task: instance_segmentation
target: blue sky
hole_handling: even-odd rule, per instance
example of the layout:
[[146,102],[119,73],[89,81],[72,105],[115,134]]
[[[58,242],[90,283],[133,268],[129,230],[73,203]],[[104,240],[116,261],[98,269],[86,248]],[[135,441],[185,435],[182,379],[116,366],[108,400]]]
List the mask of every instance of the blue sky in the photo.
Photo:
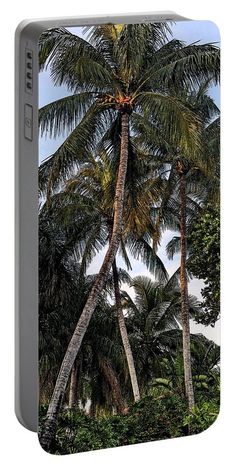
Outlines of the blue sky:
[[[203,43],[213,42],[220,43],[220,37],[218,28],[214,23],[207,21],[181,21],[172,26],[173,37],[185,41],[187,44],[199,41]],[[53,101],[61,98],[69,94],[65,86],[55,87],[51,79],[49,70],[39,74],[39,108]],[[173,261],[168,260],[165,253],[165,247],[169,240],[173,237],[174,233],[168,231],[164,233],[158,253],[165,265],[170,275],[174,273],[179,266],[179,255],[175,256]],[[43,137],[39,139],[39,160],[41,161],[48,156],[54,153],[57,148],[62,142],[64,138],[60,137],[56,139]],[[215,327],[205,327],[192,323],[191,328],[192,332],[199,333],[203,333],[209,338],[215,340],[219,345],[220,339],[220,325],[218,322]],[[142,274],[147,276],[151,276],[142,263],[138,261],[132,260],[132,265],[133,269],[130,273],[132,277]],[[189,283],[189,292],[200,298],[200,291],[203,284],[200,280],[194,279]],[[102,250],[95,258],[88,270],[89,273],[96,273],[100,266],[105,253]],[[220,98],[219,87],[212,87],[210,93],[219,107],[220,105]],[[73,33],[82,36],[81,28],[69,28]],[[122,259],[118,258],[118,263],[120,267],[125,268]],[[131,292],[129,287],[129,293]]]

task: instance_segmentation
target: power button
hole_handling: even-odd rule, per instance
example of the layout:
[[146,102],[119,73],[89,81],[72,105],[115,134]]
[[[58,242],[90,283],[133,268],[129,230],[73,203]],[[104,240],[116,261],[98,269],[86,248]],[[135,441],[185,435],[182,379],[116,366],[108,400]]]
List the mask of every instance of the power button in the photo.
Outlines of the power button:
[[27,104],[25,104],[24,109],[24,134],[25,138],[31,141],[32,141],[33,137],[33,108],[31,105]]

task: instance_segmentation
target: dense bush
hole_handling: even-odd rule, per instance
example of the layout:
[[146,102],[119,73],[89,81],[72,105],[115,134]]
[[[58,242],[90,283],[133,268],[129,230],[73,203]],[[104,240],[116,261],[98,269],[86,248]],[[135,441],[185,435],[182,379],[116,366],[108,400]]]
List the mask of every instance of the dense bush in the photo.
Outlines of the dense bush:
[[191,415],[186,416],[184,419],[184,424],[189,425],[192,434],[197,434],[209,428],[215,421],[219,413],[219,403],[215,400],[211,400],[213,401],[205,402],[195,407]]
[[203,299],[202,306],[197,316],[195,317],[196,321],[205,325],[210,325],[214,326],[219,317],[220,309],[220,215],[219,208],[208,206],[206,211],[198,220],[193,227],[189,240],[191,244],[189,264],[190,271],[198,278],[204,280],[205,284],[201,291]]
[[[201,403],[195,408],[194,413],[190,416],[187,415],[187,409],[184,400],[179,396],[171,395],[160,397],[146,396],[137,403],[130,407],[128,414],[124,415],[116,415],[93,419],[79,410],[67,411],[62,412],[60,416],[54,445],[51,449],[52,453],[63,454],[81,452],[144,442],[160,440],[187,435],[191,425],[191,433],[198,433],[206,429],[213,423],[217,416],[218,412],[218,403],[216,400]],[[41,412],[41,419],[46,412],[42,407]]]

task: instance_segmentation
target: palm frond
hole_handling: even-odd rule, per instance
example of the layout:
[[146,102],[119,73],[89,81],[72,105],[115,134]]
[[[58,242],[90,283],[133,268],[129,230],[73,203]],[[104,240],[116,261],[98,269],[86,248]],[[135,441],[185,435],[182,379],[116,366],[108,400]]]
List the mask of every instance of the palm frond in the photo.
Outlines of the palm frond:
[[180,237],[178,236],[174,236],[168,243],[166,246],[166,251],[168,258],[172,260],[175,254],[180,252]]
[[96,103],[92,105],[78,125],[56,151],[53,155],[46,159],[41,165],[39,169],[39,187],[42,192],[48,191],[48,194],[69,177],[70,177],[76,167],[78,167],[81,162],[86,160],[87,154],[90,150],[96,146],[95,129],[97,137],[103,134],[111,121],[113,116],[111,110],[102,108]]
[[152,248],[147,241],[143,238],[137,239],[131,236],[127,237],[127,245],[133,257],[137,260],[141,259],[146,267],[155,277],[161,281],[166,281],[168,277],[168,274],[162,261],[158,255],[154,252]]
[[156,23],[152,24],[140,24],[124,25],[114,45],[114,53],[116,61],[119,65],[119,73],[124,82],[124,85],[130,81],[137,81],[140,77],[142,70],[145,66],[147,58],[156,50],[158,46],[163,45],[167,39],[167,35],[171,32],[169,25],[166,23]]
[[88,231],[87,236],[81,258],[80,270],[79,283],[85,274],[88,267],[95,256],[106,244],[107,238],[107,232],[101,224],[101,222],[96,222],[98,223],[92,225],[90,230]]
[[[64,79],[69,78],[68,74],[71,69],[76,63],[78,59],[84,56],[100,63],[104,66],[106,66],[106,61],[101,53],[87,41],[77,35],[73,34],[65,28],[62,27],[45,30],[41,35],[39,39],[39,59],[40,71],[46,68],[50,65],[53,69],[53,76],[58,69],[59,77],[61,85]],[[71,83],[73,88],[72,81]]]
[[126,249],[125,244],[125,243],[122,237],[121,238],[119,248],[119,253],[122,257],[125,263],[128,270],[132,270],[132,266]]
[[191,86],[193,90],[196,85],[200,85],[202,81],[208,80],[213,84],[218,84],[220,73],[220,50],[215,44],[199,44],[195,43],[186,46],[177,48],[163,59],[160,64],[156,59],[155,54],[153,56],[153,64],[142,77],[138,85],[140,89],[147,83],[152,83],[153,88],[164,86],[177,87]]
[[141,108],[144,113],[149,112],[151,116],[159,122],[166,136],[166,139],[174,145],[180,148],[185,153],[195,153],[201,147],[200,138],[201,122],[199,117],[192,111],[180,100],[176,97],[171,95],[165,95],[160,93],[148,92],[142,92],[137,96],[136,101],[137,105]]
[[[97,90],[101,93],[109,91],[112,92],[113,89],[119,87],[119,83],[111,72],[100,63],[96,61],[89,57],[85,56],[86,57],[79,57],[74,67],[73,74],[73,80],[76,84],[72,87],[76,90],[81,88],[89,90],[87,91]],[[66,83],[70,90],[71,86],[72,80],[71,76],[61,76],[59,80],[63,80],[62,82]],[[58,68],[53,72],[57,80],[59,79],[59,73]]]
[[119,35],[122,31],[124,25],[105,24],[107,25],[103,25],[93,26],[84,27],[84,32],[87,36],[88,41],[97,49],[101,52],[105,59],[110,65],[113,68],[117,71],[117,64],[115,60],[114,51],[114,45],[117,40]]
[[85,93],[76,94],[71,96],[68,96],[50,103],[46,105],[39,110],[39,124],[41,131],[41,135],[45,134],[51,137],[55,138],[60,135],[64,135],[65,131],[71,132],[78,123],[79,121],[94,103],[97,95],[94,93],[85,92]]

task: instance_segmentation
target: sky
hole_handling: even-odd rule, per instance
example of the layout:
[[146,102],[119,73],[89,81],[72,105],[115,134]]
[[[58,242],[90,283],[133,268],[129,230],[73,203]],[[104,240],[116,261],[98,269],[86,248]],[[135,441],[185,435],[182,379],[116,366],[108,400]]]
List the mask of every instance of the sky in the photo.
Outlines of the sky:
[[[172,26],[173,37],[184,41],[188,44],[198,41],[201,43],[207,43],[211,42],[220,44],[220,37],[218,28],[213,22],[205,21],[180,21]],[[53,83],[50,76],[50,69],[39,74],[39,108],[51,102],[66,96],[69,94],[65,86],[60,86],[56,87]],[[173,260],[168,260],[165,250],[166,245],[176,233],[166,231],[163,235],[160,247],[157,253],[164,263],[167,270],[170,276],[176,271],[180,263],[180,256],[176,255]],[[55,139],[47,137],[39,138],[39,162],[54,153],[64,140],[65,136],[61,136]],[[214,327],[206,327],[198,325],[191,321],[191,333],[202,333],[210,339],[220,345],[220,322],[218,321]],[[145,267],[142,262],[132,259],[132,270],[129,275],[133,277],[139,275],[144,275],[153,278]],[[189,284],[189,293],[194,295],[200,299],[201,297],[201,289],[203,286],[203,282],[194,278]],[[104,249],[95,258],[88,269],[88,273],[97,273],[100,267],[104,256]],[[210,94],[218,106],[220,106],[220,96],[219,87],[211,87]],[[68,28],[75,34],[82,36],[82,29],[78,28]],[[126,268],[121,258],[118,258],[118,267]],[[124,287],[129,293],[132,297],[133,294],[130,288]]]

